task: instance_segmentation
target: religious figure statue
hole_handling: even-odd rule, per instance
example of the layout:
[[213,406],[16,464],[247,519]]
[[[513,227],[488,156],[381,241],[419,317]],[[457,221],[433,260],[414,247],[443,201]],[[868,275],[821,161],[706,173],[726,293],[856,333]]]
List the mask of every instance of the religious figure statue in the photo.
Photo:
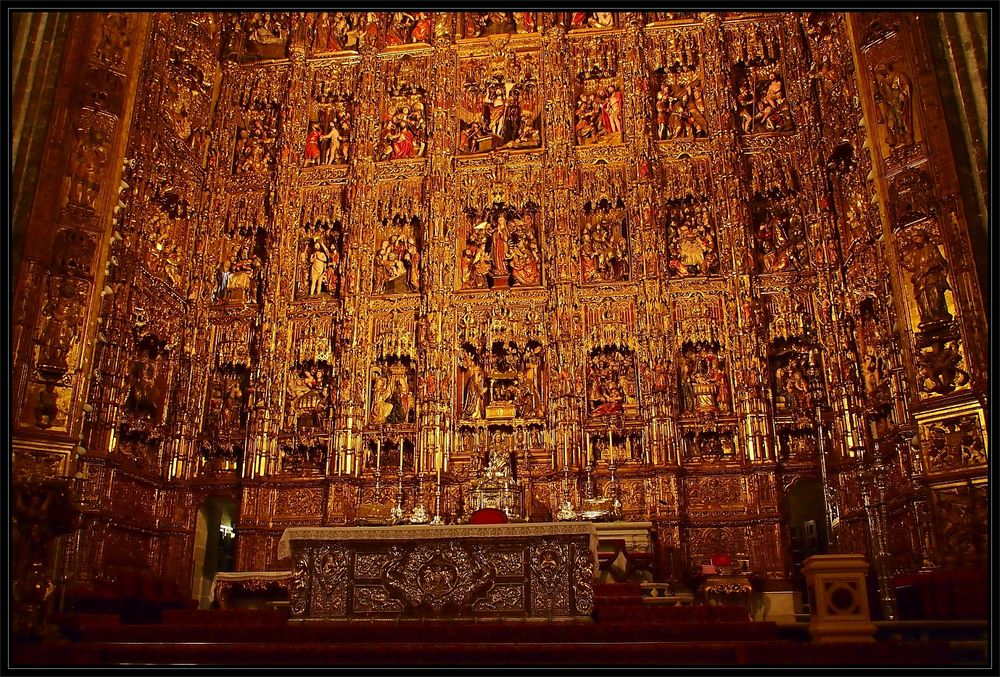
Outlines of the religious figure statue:
[[373,423],[378,424],[385,423],[393,409],[393,405],[390,401],[393,391],[393,384],[381,368],[373,367],[373,374],[371,418]]
[[894,64],[890,62],[876,72],[875,77],[874,98],[878,106],[877,121],[884,124],[886,129],[886,143],[891,147],[911,145],[913,141],[913,129],[911,105],[911,86],[907,76],[896,69]]
[[306,137],[304,155],[305,159],[304,166],[310,166],[318,164],[320,160],[320,153],[319,140],[322,135],[320,127],[318,123],[312,123]]
[[763,93],[760,99],[759,110],[756,120],[768,131],[788,131],[793,128],[793,124],[788,107],[782,78],[779,72],[774,72],[766,85],[762,85]]
[[743,133],[751,133],[753,129],[754,115],[753,111],[754,105],[754,95],[748,79],[745,78],[740,81],[738,91],[736,95],[737,114]]
[[327,267],[330,262],[330,253],[325,243],[319,238],[314,238],[313,243],[313,250],[309,257],[309,261],[310,265],[309,270],[309,295],[313,296],[321,292],[322,285],[326,278]]
[[68,201],[92,209],[96,207],[96,199],[99,191],[98,172],[107,164],[110,147],[106,140],[104,131],[94,126],[85,132],[81,129],[77,131],[77,141],[70,160]]
[[919,313],[921,330],[934,325],[951,321],[952,317],[947,304],[945,292],[951,288],[948,281],[948,265],[941,253],[937,244],[931,241],[922,230],[916,231],[910,244],[903,252],[901,263],[911,274],[910,278]]
[[147,356],[144,360],[136,360],[133,366],[129,396],[126,402],[126,406],[137,415],[150,419],[156,419],[159,413],[160,403],[162,396],[157,383],[155,362]]
[[707,363],[703,360],[701,366],[695,370],[690,376],[691,384],[691,388],[694,398],[694,410],[698,412],[711,412],[718,411],[718,406],[716,400],[716,387],[709,375],[707,369]]
[[47,318],[40,335],[39,364],[55,368],[62,371],[68,369],[67,359],[80,327],[85,309],[87,287],[85,283],[64,279],[50,278],[50,289],[47,301],[42,312]]
[[482,370],[473,357],[466,352],[462,359],[462,365],[466,373],[462,404],[462,416],[466,419],[481,419],[483,415],[483,409],[485,393]]
[[224,405],[221,417],[221,425],[224,430],[231,431],[237,429],[241,424],[242,397],[245,395],[238,377],[231,377],[226,380],[224,395]]

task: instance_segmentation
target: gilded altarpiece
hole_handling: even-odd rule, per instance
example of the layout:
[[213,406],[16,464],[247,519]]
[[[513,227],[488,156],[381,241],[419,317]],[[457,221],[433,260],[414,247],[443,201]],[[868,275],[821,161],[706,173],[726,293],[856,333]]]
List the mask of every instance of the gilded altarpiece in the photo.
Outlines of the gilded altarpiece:
[[[114,523],[70,539],[64,565],[71,579],[97,570],[110,579],[131,567],[161,571],[187,586],[198,506],[210,495],[229,495],[239,506],[236,567],[278,569],[277,543],[284,526],[350,524],[369,503],[433,506],[439,471],[441,516],[458,521],[484,472],[506,472],[525,492],[526,516],[550,520],[564,499],[616,497],[626,519],[653,519],[661,544],[657,575],[680,581],[701,558],[727,552],[764,578],[792,578],[786,490],[798,480],[826,474],[838,548],[868,554],[885,588],[891,575],[919,567],[973,563],[982,558],[988,438],[985,432],[985,328],[962,205],[920,15],[640,13],[249,12],[237,14],[100,15],[93,27],[59,104],[69,122],[51,138],[53,172],[32,218],[47,233],[26,255],[15,300],[16,421],[29,438],[14,457],[40,473],[83,474],[84,505],[95,514],[144,506],[136,534]],[[82,427],[87,456],[69,455]],[[66,448],[58,458],[40,448],[55,439]]]

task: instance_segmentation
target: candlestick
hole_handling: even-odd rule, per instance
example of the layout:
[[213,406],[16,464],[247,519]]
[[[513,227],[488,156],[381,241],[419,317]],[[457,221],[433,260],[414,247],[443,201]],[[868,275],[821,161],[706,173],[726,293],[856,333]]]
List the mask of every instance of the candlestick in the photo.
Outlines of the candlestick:
[[563,462],[564,466],[568,469],[569,464],[568,455],[568,443],[569,431],[564,429],[563,438]]
[[441,514],[441,468],[439,465],[437,475],[437,482],[435,490],[435,515],[429,524],[439,525],[444,523]]
[[403,467],[403,439],[401,436],[398,443],[399,461],[399,472],[402,473]]

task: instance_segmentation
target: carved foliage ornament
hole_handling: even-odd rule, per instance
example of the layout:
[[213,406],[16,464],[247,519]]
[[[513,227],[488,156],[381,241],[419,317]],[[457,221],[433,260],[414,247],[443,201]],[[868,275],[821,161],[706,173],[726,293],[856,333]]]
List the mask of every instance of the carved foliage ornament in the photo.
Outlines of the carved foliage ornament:
[[411,608],[427,607],[437,613],[446,608],[462,609],[491,582],[482,549],[475,546],[467,547],[454,540],[428,543],[419,543],[408,552],[400,548],[394,548],[396,559],[386,571],[386,585],[400,593]]

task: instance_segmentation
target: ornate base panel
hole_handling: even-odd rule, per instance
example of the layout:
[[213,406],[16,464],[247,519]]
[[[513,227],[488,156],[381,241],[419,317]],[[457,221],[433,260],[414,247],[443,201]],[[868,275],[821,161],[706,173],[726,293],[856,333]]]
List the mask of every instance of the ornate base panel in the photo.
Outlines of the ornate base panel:
[[294,571],[289,590],[293,620],[422,619],[514,619],[577,620],[588,618],[593,610],[593,588],[596,565],[596,534],[593,525],[540,524],[422,528],[398,527],[379,529],[286,529],[280,548],[291,551]]

